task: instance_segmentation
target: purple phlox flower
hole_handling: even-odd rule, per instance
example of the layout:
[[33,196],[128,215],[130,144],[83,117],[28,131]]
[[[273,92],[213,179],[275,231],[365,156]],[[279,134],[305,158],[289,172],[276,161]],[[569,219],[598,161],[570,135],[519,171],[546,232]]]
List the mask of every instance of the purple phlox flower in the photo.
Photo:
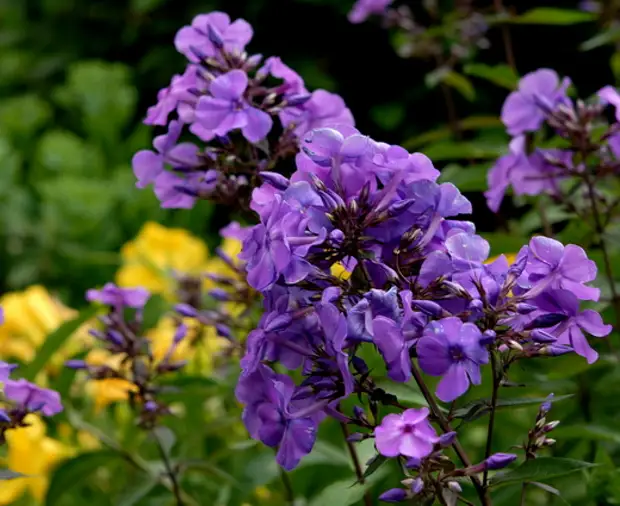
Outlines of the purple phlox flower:
[[302,457],[310,453],[316,439],[317,425],[317,416],[313,410],[298,406],[292,399],[295,390],[295,386],[291,378],[285,375],[277,374],[266,366],[262,365],[250,375],[241,377],[236,388],[236,395],[238,400],[245,405],[243,413],[243,421],[252,438],[262,441],[265,445],[278,448],[276,460],[285,470],[292,470],[297,466]]
[[279,116],[283,126],[287,127],[293,124],[295,125],[294,132],[300,137],[315,129],[329,127],[334,127],[342,125],[354,127],[355,122],[352,113],[346,106],[345,102],[339,95],[323,90],[315,90],[309,99],[299,106],[285,108]]
[[144,123],[148,125],[156,125],[163,126],[167,124],[169,114],[176,109],[182,122],[187,123],[193,122],[193,113],[196,100],[196,92],[205,92],[208,86],[206,81],[201,77],[198,66],[190,64],[182,75],[174,75],[168,88],[160,89],[157,96],[157,103],[148,109]]
[[596,278],[597,270],[595,262],[588,259],[583,248],[570,244],[566,246],[556,240],[542,236],[538,236],[531,239],[529,244],[527,265],[523,275],[519,278],[519,283],[522,288],[529,288],[527,295],[532,298],[548,288],[560,288],[573,292],[579,299],[597,301],[600,295],[600,289],[584,285]]
[[536,298],[535,303],[543,312],[558,313],[566,315],[567,319],[555,326],[545,330],[551,334],[557,336],[557,344],[570,346],[577,354],[584,357],[591,364],[597,360],[598,354],[589,344],[584,332],[597,337],[606,337],[612,330],[612,326],[604,324],[601,316],[598,312],[589,309],[579,312],[579,301],[573,292],[566,290],[548,290]]
[[387,457],[396,457],[400,455],[421,459],[429,455],[433,450],[434,445],[439,441],[438,435],[428,420],[429,411],[427,407],[419,409],[407,409],[401,414],[390,414],[385,416],[379,426],[375,428],[375,444],[379,453]]
[[284,94],[286,96],[290,96],[303,95],[308,93],[305,87],[304,82],[302,77],[283,62],[279,57],[270,57],[265,61],[263,66],[258,70],[257,75],[258,78],[268,75],[272,76],[283,81],[281,85],[276,88],[275,92]]
[[155,179],[154,184],[154,193],[160,202],[162,209],[170,208],[189,209],[193,207],[197,199],[198,195],[207,194],[214,190],[217,182],[218,173],[214,168],[206,171],[193,173],[181,176],[168,171],[161,172]]
[[348,18],[351,23],[358,24],[364,22],[370,15],[382,15],[393,1],[394,0],[357,0],[348,15]]
[[103,304],[117,308],[127,307],[137,309],[143,308],[147,301],[150,297],[150,293],[144,288],[122,288],[117,286],[113,283],[109,282],[104,285],[100,290],[91,289],[87,291],[86,298],[89,302],[97,301]]
[[17,368],[17,364],[10,364],[3,361],[0,361],[0,382],[6,382],[9,378],[11,374],[12,371]]
[[449,402],[464,394],[471,383],[476,385],[481,383],[480,365],[488,363],[488,350],[481,344],[482,334],[476,325],[469,323],[463,323],[459,318],[450,317],[437,321],[431,322],[427,327],[422,337],[417,343],[418,362],[425,373],[435,376],[443,376],[438,385],[436,393],[437,397],[445,402]]
[[620,122],[620,95],[617,90],[617,89],[611,86],[606,86],[597,92],[597,94],[601,102],[606,105],[608,104],[614,107],[615,111],[615,115],[616,121]]
[[238,19],[231,23],[230,17],[226,13],[220,12],[211,12],[213,13],[197,15],[193,20],[191,26],[185,26],[178,31],[175,37],[174,43],[177,50],[193,62],[198,62],[202,59],[199,55],[211,57],[218,55],[218,45],[228,52],[242,52],[253,36],[252,27],[244,19]]
[[542,193],[553,194],[558,192],[558,183],[566,177],[565,172],[562,168],[556,166],[549,162],[549,160],[556,160],[565,166],[572,167],[572,159],[573,155],[570,151],[557,149],[535,149],[528,157],[526,162],[515,166],[511,174],[511,183],[516,195],[538,195]]
[[211,130],[217,135],[223,136],[235,129],[241,129],[243,136],[249,141],[255,143],[266,137],[271,129],[273,122],[269,114],[255,107],[251,106],[243,96],[248,86],[248,76],[244,71],[236,69],[219,76],[212,81],[209,88],[211,96],[202,96],[199,100],[195,111],[196,119],[204,128]]
[[564,78],[561,83],[556,72],[549,69],[541,69],[527,74],[520,80],[518,90],[513,92],[507,97],[502,109],[501,118],[511,135],[519,135],[529,131],[536,131],[542,124],[547,114],[555,109],[558,105],[568,102],[566,91],[570,83],[570,79]]
[[61,412],[63,408],[58,392],[40,387],[22,378],[17,380],[8,380],[4,382],[4,394],[7,399],[17,404],[19,409],[32,412],[40,412],[45,416],[52,416]]
[[378,316],[383,316],[391,320],[400,322],[400,310],[398,304],[398,295],[396,286],[387,291],[376,289],[372,289],[357,303],[348,311],[347,318],[349,339],[372,342],[373,337],[373,320]]
[[377,168],[377,175],[385,185],[394,172],[403,172],[403,182],[407,184],[421,179],[434,181],[438,178],[440,173],[434,166],[431,160],[425,155],[421,153],[410,153],[405,149],[400,146],[387,146],[385,150],[380,151],[373,157],[373,161]]
[[525,136],[521,135],[512,139],[509,145],[509,153],[499,158],[495,164],[490,170],[487,177],[489,189],[485,193],[488,207],[494,212],[498,211],[507,189],[513,181],[512,172],[522,166],[528,164],[525,148]]
[[155,151],[147,150],[138,151],[134,156],[132,160],[132,165],[134,173],[138,180],[136,184],[137,188],[143,188],[155,181],[157,177],[163,172],[165,164],[169,164],[173,167],[190,168],[197,167],[201,164],[198,154],[198,149],[194,144],[188,143],[177,144],[180,135],[183,127],[182,123],[178,121],[171,121],[168,130],[167,134],[158,136],[154,139],[153,144]]
[[238,222],[232,221],[227,225],[221,229],[220,229],[219,233],[221,237],[235,239],[239,241],[243,241],[247,236],[249,232],[250,227],[245,227],[241,226]]
[[309,218],[282,200],[280,196],[276,195],[269,214],[261,216],[261,223],[251,229],[243,243],[243,249],[238,258],[247,261],[248,283],[257,290],[262,291],[271,287],[281,274],[286,283],[293,284],[302,281],[313,269],[311,265],[305,258],[312,246],[322,243],[325,239],[327,233],[324,229],[318,234],[311,234],[308,230]]

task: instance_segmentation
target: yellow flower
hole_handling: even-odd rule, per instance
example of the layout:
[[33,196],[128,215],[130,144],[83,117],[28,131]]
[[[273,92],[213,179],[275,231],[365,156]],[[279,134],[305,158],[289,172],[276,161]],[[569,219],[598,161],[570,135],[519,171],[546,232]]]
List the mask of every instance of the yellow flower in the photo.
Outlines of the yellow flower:
[[339,278],[343,280],[346,280],[350,278],[351,274],[345,267],[342,262],[338,262],[331,265],[330,271],[331,275],[335,277]]
[[9,469],[28,476],[4,481],[0,487],[0,505],[7,505],[12,504],[27,492],[39,502],[44,499],[49,483],[49,475],[55,465],[60,461],[70,456],[73,452],[69,447],[52,438],[46,437],[46,428],[43,422],[33,414],[26,416],[26,421],[30,426],[10,430],[6,432],[8,453],[6,464]]
[[[36,351],[45,340],[48,334],[54,331],[64,322],[77,316],[77,311],[65,306],[51,295],[43,286],[35,285],[22,291],[6,293],[0,300],[0,306],[4,308],[5,322],[0,328],[0,359],[15,359],[25,362],[29,362],[34,358]],[[57,370],[68,357],[90,340],[87,333],[87,325],[83,325],[52,358],[48,372]]]
[[174,298],[175,286],[173,272],[199,275],[203,272],[208,256],[208,250],[204,243],[184,229],[168,228],[154,222],[147,222],[134,240],[127,243],[122,247],[121,254],[123,264],[117,273],[116,281],[119,286],[126,287],[142,286],[154,293],[158,293],[170,298]]
[[[96,414],[104,408],[112,403],[127,400],[130,392],[137,392],[137,387],[128,381],[121,378],[107,378],[98,380],[89,380],[86,386],[86,393],[94,399]],[[85,359],[88,364],[93,366],[102,365],[106,365],[115,370],[119,370],[122,366],[122,355],[111,355],[107,350],[97,348],[90,351]]]
[[[515,254],[503,254],[507,261],[509,265],[511,265],[515,262],[517,255]],[[503,255],[499,255],[490,258],[484,263],[486,264],[490,264],[496,260]]]

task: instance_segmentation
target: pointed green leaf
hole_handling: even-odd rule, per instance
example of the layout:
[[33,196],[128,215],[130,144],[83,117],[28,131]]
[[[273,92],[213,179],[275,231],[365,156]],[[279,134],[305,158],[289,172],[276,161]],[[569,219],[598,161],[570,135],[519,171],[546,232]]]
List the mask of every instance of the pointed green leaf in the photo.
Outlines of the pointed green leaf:
[[514,90],[518,83],[519,77],[511,67],[505,64],[501,64],[493,66],[481,63],[472,63],[464,66],[463,71],[468,75],[484,79],[496,85],[510,90]]
[[553,478],[570,474],[591,468],[597,465],[587,462],[565,458],[545,457],[529,460],[514,469],[498,473],[494,475],[490,481],[490,485],[494,486],[535,481],[545,481]]
[[369,477],[375,473],[387,460],[387,457],[380,454],[376,454],[368,463],[363,475],[364,479]]
[[75,318],[64,323],[57,329],[49,335],[48,335],[43,344],[37,351],[36,355],[32,362],[22,371],[22,376],[26,379],[32,381],[36,376],[46,365],[55,352],[77,331],[79,327],[89,320],[94,317],[98,310],[95,306],[85,309]]
[[597,17],[594,13],[568,9],[545,7],[538,7],[530,10],[518,16],[503,19],[501,22],[516,24],[532,24],[555,25],[568,25],[586,22],[595,21]]
[[133,506],[139,503],[143,499],[156,487],[159,482],[159,478],[146,474],[145,474],[133,482],[132,486],[124,490],[114,503],[117,506]]
[[155,427],[152,431],[152,435],[156,443],[160,446],[161,450],[166,456],[166,457],[170,457],[172,449],[176,441],[176,437],[174,433],[170,428],[164,426]]

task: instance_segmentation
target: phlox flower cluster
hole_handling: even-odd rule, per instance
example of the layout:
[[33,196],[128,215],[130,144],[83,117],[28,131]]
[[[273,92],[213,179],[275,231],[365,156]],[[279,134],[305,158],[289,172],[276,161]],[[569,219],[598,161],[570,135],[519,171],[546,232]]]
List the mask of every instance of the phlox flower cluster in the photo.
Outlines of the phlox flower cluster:
[[[440,378],[435,394],[443,402],[452,402],[481,381],[481,371],[495,356],[505,374],[511,363],[522,359],[576,353],[593,362],[597,357],[585,335],[605,336],[612,330],[595,311],[579,309],[581,300],[598,300],[599,290],[589,285],[596,275],[596,267],[580,246],[564,245],[551,238],[537,236],[521,249],[512,265],[502,256],[488,264],[490,246],[476,233],[473,223],[455,218],[471,213],[471,205],[452,183],[436,183],[438,172],[426,156],[372,140],[351,127],[319,128],[307,134],[296,158],[296,170],[290,178],[269,171],[261,174],[264,184],[253,192],[251,205],[261,221],[246,231],[241,256],[247,264],[247,282],[264,296],[264,313],[257,328],[249,334],[236,396],[245,405],[244,420],[251,436],[278,450],[277,461],[286,469],[293,469],[312,448],[319,424],[326,416],[367,429],[363,438],[375,436],[378,451],[386,456],[424,459],[437,450],[438,437],[426,421],[427,411],[381,417],[379,405],[400,406],[393,396],[385,396],[376,388],[361,352],[370,348],[381,355],[389,377],[396,382],[421,381],[421,372]],[[366,398],[374,417],[347,412],[342,401],[354,395]],[[290,376],[274,371],[274,364],[300,372],[302,379],[295,384]],[[332,265],[342,264],[351,276],[332,276]],[[455,469],[446,479],[472,472]],[[428,488],[416,486],[417,493]]]
[[[232,21],[226,13],[213,12],[196,16],[190,25],[179,30],[174,41],[176,49],[187,58],[188,64],[183,74],[174,76],[169,86],[158,93],[158,103],[149,109],[145,120],[146,124],[167,127],[167,132],[155,138],[152,150],[139,151],[133,158],[133,167],[139,189],[153,184],[155,193],[164,208],[191,208],[197,199],[208,199],[242,208],[246,207],[258,173],[291,156],[297,151],[298,139],[311,129],[332,124],[353,124],[353,117],[340,97],[324,90],[308,91],[301,77],[275,56],[263,59],[262,55],[249,55],[245,49],[254,34],[251,26],[243,19]],[[200,145],[180,140],[186,130],[199,139]]]
[[498,159],[488,175],[488,190],[485,194],[489,208],[497,213],[508,188],[512,188],[514,195],[533,195],[547,194],[579,214],[582,212],[572,196],[606,177],[615,177],[620,170],[618,159],[620,155],[620,131],[618,112],[610,123],[603,112],[607,104],[617,111],[620,104],[620,96],[614,88],[606,85],[589,103],[569,98],[568,91],[571,81],[567,78],[561,79],[552,69],[540,69],[526,75],[520,80],[518,88],[507,97],[502,108],[501,117],[507,131],[512,137],[507,154]]

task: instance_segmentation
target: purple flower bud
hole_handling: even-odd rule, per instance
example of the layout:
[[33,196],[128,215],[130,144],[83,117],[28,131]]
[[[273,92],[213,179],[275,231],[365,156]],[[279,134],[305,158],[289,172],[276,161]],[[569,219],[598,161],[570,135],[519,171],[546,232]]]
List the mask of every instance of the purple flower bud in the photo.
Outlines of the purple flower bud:
[[411,485],[411,489],[414,494],[418,494],[422,491],[424,487],[424,483],[422,479],[419,477],[415,479]]
[[512,277],[514,279],[520,277],[523,272],[525,268],[527,263],[528,255],[523,255],[518,257],[516,261],[509,267],[508,272],[508,277]]
[[538,309],[537,306],[531,304],[525,303],[520,303],[516,305],[516,309],[519,314],[524,315],[530,314],[532,312]]
[[103,332],[97,329],[89,329],[88,332],[90,335],[99,340],[105,340],[105,336]]
[[291,314],[278,314],[266,324],[263,330],[268,333],[282,330],[289,326],[292,320]]
[[144,405],[144,409],[149,412],[156,412],[158,408],[158,404],[154,401],[147,401]]
[[480,344],[484,345],[485,346],[491,344],[495,341],[497,336],[495,331],[488,329],[482,333],[482,337],[480,340]]
[[379,496],[379,500],[385,502],[392,503],[396,503],[404,501],[407,499],[407,494],[405,490],[397,488],[388,490]]
[[112,343],[117,346],[122,346],[125,344],[125,340],[122,334],[118,331],[111,329],[105,333],[107,340],[108,340]]
[[543,355],[555,356],[559,356],[570,353],[574,351],[572,347],[566,345],[558,344],[552,344],[542,348],[539,352]]
[[77,370],[83,370],[88,368],[88,366],[85,361],[81,360],[69,360],[64,363],[66,368]]
[[537,328],[547,328],[552,327],[566,320],[567,318],[566,314],[556,313],[550,313],[536,317],[533,321],[526,325],[525,329],[529,330]]
[[551,343],[556,342],[558,338],[545,331],[540,329],[535,329],[531,331],[530,335],[533,340],[540,343]]
[[216,300],[222,302],[226,302],[231,300],[231,294],[225,290],[220,288],[216,288],[209,291],[208,290],[208,295],[215,299]]
[[491,470],[496,470],[501,469],[511,464],[515,460],[517,459],[517,454],[497,453],[492,455],[484,462],[486,469]]
[[353,411],[355,418],[360,419],[364,417],[365,417],[365,411],[362,407],[358,406],[354,406]]
[[313,97],[312,96],[311,94],[299,94],[301,95],[297,95],[289,97],[286,100],[287,105],[292,106],[299,106],[304,104]]
[[416,457],[412,457],[408,459],[406,463],[406,467],[410,469],[415,469],[419,468],[422,460]]
[[217,323],[219,324],[216,324],[216,330],[218,335],[227,339],[231,339],[231,331],[229,326],[222,324]]
[[353,366],[355,370],[356,371],[360,374],[366,374],[369,372],[369,368],[364,360],[356,356],[353,356],[351,360]]
[[180,324],[177,328],[174,335],[173,339],[173,343],[176,344],[180,343],[186,336],[188,332],[188,327],[184,324]]
[[267,183],[279,190],[285,190],[289,187],[290,183],[289,179],[277,173],[268,171],[264,171],[259,173],[260,177]]
[[195,308],[188,304],[182,303],[180,304],[175,305],[174,310],[178,313],[183,316],[190,317],[196,317],[198,313],[198,312]]
[[413,307],[430,316],[436,317],[440,317],[444,313],[444,309],[440,305],[435,302],[427,300],[413,300],[412,303]]
[[0,422],[10,423],[11,421],[11,419],[4,409],[0,409]]
[[547,397],[546,401],[542,403],[540,407],[539,412],[541,416],[545,416],[551,409],[552,405],[552,401],[554,397],[554,393],[550,393]]
[[353,433],[347,437],[347,441],[350,442],[359,442],[365,439],[365,435],[361,433]]
[[453,444],[456,439],[457,435],[458,434],[454,431],[440,435],[439,440],[439,445],[443,447],[447,447]]
[[212,27],[210,23],[207,26],[207,33],[208,37],[211,42],[217,49],[221,49],[224,47],[224,43],[219,33]]
[[11,364],[1,361],[0,362],[0,382],[3,382],[8,380],[12,371],[18,367],[16,364]]
[[469,303],[468,308],[471,311],[475,313],[481,312],[483,309],[484,305],[482,301],[478,299],[474,299]]
[[344,233],[340,230],[338,229],[334,229],[329,235],[330,240],[337,246],[341,245],[344,240]]

